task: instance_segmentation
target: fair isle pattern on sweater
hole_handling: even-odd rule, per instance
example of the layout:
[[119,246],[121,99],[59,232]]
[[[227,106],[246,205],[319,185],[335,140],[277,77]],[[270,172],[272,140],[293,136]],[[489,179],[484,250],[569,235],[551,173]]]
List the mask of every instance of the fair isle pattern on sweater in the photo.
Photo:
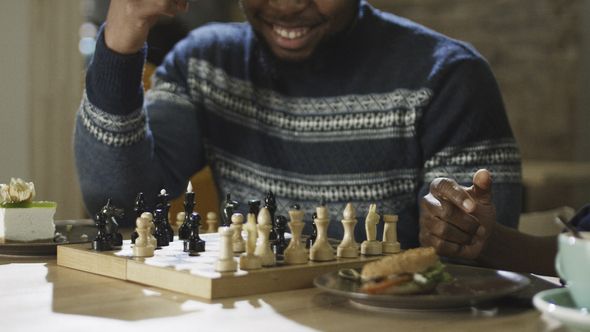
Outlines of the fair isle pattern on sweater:
[[118,116],[107,113],[97,108],[90,103],[86,94],[84,92],[79,114],[83,125],[89,132],[93,136],[100,142],[106,145],[114,147],[119,147],[130,146],[144,139],[146,134],[146,117],[144,109],[140,109],[126,116]]

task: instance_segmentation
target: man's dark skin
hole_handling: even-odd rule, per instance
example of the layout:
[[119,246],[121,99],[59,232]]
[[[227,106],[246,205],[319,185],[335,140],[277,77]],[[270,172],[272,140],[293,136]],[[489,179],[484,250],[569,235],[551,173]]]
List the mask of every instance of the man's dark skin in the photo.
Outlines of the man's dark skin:
[[468,188],[458,185],[455,181],[444,178],[435,179],[431,185],[429,194],[422,199],[421,206],[423,213],[420,219],[420,243],[424,246],[433,246],[439,255],[466,260],[474,260],[489,267],[514,271],[535,273],[542,275],[556,276],[554,262],[557,249],[557,240],[555,236],[539,237],[528,235],[498,223],[492,198],[492,180],[487,170],[480,170],[474,175],[473,186]]

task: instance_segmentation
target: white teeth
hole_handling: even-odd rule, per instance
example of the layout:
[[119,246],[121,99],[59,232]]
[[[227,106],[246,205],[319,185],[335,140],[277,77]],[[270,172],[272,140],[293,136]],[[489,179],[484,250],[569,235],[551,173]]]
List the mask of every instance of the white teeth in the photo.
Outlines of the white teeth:
[[279,35],[284,38],[290,39],[294,39],[299,38],[305,35],[309,32],[309,28],[287,29],[282,28],[278,26],[273,26],[273,31]]

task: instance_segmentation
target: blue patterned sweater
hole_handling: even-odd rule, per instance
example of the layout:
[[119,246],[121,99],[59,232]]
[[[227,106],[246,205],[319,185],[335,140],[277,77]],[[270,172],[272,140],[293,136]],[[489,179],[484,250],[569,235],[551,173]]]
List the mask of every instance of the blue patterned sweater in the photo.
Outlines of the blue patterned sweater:
[[[196,29],[168,55],[153,77],[153,87],[144,97],[141,78],[147,47],[136,55],[121,57],[106,49],[101,31],[94,57],[87,71],[86,90],[78,115],[74,139],[75,155],[84,201],[92,216],[111,198],[126,211],[125,226],[134,224],[133,202],[139,192],[144,192],[153,210],[157,194],[163,187],[175,198],[182,194],[190,177],[206,165],[210,165],[221,202],[228,191],[241,204],[240,212],[248,213],[247,200],[263,199],[269,190],[277,194],[278,214],[288,216],[287,210],[297,203],[306,211],[306,233],[311,232],[310,218],[323,194],[330,210],[329,236],[340,239],[344,230],[340,222],[346,202],[353,203],[359,220],[355,232],[357,243],[365,239],[364,220],[370,204],[377,204],[378,214],[399,214],[398,239],[404,248],[418,246],[420,200],[429,190],[430,181],[439,176],[449,177],[470,186],[474,173],[481,168],[489,169],[494,182],[494,196],[499,222],[516,228],[521,204],[521,157],[507,118],[498,86],[488,64],[471,46],[448,38],[402,18],[378,11],[361,1],[360,20],[345,40],[333,45],[321,58],[306,64],[281,66],[267,54],[248,23],[212,24]],[[378,239],[382,233],[382,221],[378,226]]]

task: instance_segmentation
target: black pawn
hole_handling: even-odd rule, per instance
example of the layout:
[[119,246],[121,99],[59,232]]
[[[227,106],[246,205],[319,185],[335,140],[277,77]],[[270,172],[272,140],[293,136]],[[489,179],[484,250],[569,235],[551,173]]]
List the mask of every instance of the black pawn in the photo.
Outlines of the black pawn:
[[113,245],[111,240],[106,232],[107,222],[107,216],[104,212],[100,212],[96,214],[96,225],[98,228],[98,233],[96,238],[92,242],[92,246],[93,250],[100,251],[107,251],[113,249]]
[[192,213],[190,217],[191,236],[188,239],[184,241],[184,252],[194,253],[203,252],[205,251],[205,241],[199,238],[199,229],[201,225],[200,220],[201,222],[201,216],[197,213]]
[[285,238],[285,233],[287,229],[287,220],[285,216],[280,215],[276,217],[276,221],[277,239],[273,242],[271,246],[273,251],[276,255],[283,255],[286,248],[287,248],[288,244]]
[[277,238],[276,223],[275,217],[275,213],[277,209],[276,201],[276,197],[272,191],[269,191],[266,196],[265,199],[265,206],[268,210],[270,214],[271,220],[272,229],[269,233],[269,240],[276,240]]
[[163,190],[158,196],[158,203],[156,208],[158,208],[162,210],[164,214],[164,219],[163,230],[168,237],[169,242],[173,242],[174,238],[174,230],[170,224],[168,216],[171,206],[168,202],[170,195]]
[[315,223],[315,219],[317,218],[317,213],[314,212],[312,215],[312,223],[313,231],[310,237],[307,238],[306,243],[306,248],[311,248],[313,245],[317,237],[317,227]]
[[[144,212],[148,211],[147,204],[147,202],[145,198],[143,193],[140,192],[136,198],[134,206],[134,211],[136,214],[137,218],[141,217],[141,216]],[[134,244],[139,235],[138,235],[137,231],[134,231],[131,235],[131,243],[133,243]]]
[[161,209],[156,209],[154,212],[153,220],[155,228],[153,235],[157,241],[157,247],[160,248],[169,245],[169,239],[168,234],[165,230],[165,224],[164,211]]

